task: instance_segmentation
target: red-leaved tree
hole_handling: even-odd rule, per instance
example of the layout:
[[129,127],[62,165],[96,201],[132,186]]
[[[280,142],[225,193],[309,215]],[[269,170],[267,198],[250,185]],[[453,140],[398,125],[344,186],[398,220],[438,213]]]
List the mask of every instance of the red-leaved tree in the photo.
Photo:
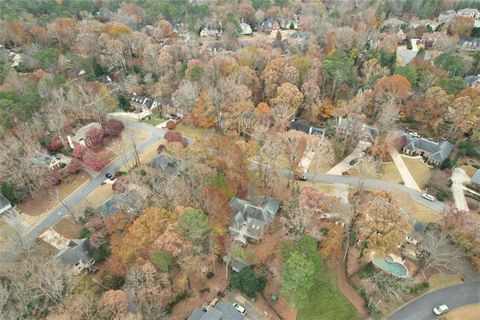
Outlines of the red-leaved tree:
[[90,148],[95,150],[96,149],[100,148],[103,144],[104,134],[104,130],[100,128],[94,128],[96,127],[89,129],[86,134],[86,138],[87,144]]
[[103,123],[104,135],[106,136],[115,137],[120,135],[123,131],[125,127],[122,121],[111,119],[109,120],[108,120]]
[[180,132],[176,131],[169,131],[164,135],[164,139],[165,139],[169,142],[182,142],[182,136]]
[[176,122],[174,120],[170,120],[168,121],[167,121],[166,125],[169,130],[171,130],[175,129],[176,125]]
[[46,147],[49,152],[55,152],[61,150],[63,147],[63,143],[59,138],[55,138],[50,144],[49,143]]
[[99,171],[102,169],[109,163],[110,155],[108,152],[94,153],[88,152],[90,153],[85,154],[84,158],[83,160],[85,165],[95,171]]
[[81,144],[74,142],[73,144],[74,146],[72,154],[72,157],[76,159],[82,159],[84,154],[85,154],[86,148],[86,147]]
[[76,174],[82,169],[83,165],[81,161],[73,157],[67,166],[66,169],[69,174]]

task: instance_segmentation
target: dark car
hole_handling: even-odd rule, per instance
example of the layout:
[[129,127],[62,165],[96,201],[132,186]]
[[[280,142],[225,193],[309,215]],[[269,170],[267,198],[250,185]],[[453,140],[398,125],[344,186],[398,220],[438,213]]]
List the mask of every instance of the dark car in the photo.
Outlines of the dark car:
[[352,159],[349,163],[351,165],[353,165],[358,162],[359,159],[357,158]]
[[114,179],[115,181],[115,178],[111,173],[107,172],[105,175],[106,178],[113,181]]
[[297,174],[293,177],[297,180],[303,181],[307,181],[307,178],[305,174]]

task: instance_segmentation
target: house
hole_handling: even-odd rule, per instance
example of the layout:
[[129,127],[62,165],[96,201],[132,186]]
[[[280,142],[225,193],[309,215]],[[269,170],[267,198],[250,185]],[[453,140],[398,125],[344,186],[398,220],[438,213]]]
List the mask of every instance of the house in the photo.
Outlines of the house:
[[[472,177],[471,180],[472,185],[476,188],[480,188],[480,169],[478,169]],[[0,215],[1,213],[1,208],[0,210]]]
[[480,75],[469,75],[471,76],[466,76],[464,79],[470,87],[475,88],[480,88]]
[[244,316],[240,312],[235,309],[231,303],[227,303],[222,301],[218,301],[220,302],[213,303],[203,308],[199,308],[195,309],[193,313],[186,320],[243,320]]
[[51,170],[61,167],[61,162],[55,156],[38,152],[34,157],[33,156],[32,162],[38,165],[45,166],[46,166]]
[[65,249],[59,252],[55,257],[59,261],[67,265],[72,266],[73,269],[72,272],[74,275],[78,275],[85,270],[90,268],[94,265],[95,261],[92,257],[93,252],[90,246],[89,240],[86,238],[82,239],[73,239],[69,241]]
[[312,125],[306,124],[296,120],[295,120],[290,123],[289,129],[291,130],[295,130],[303,132],[307,134],[312,135],[323,136],[325,133],[325,129],[317,127]]
[[143,96],[134,95],[131,99],[131,103],[135,108],[140,109],[146,111],[151,111],[158,107],[158,103],[154,100],[151,98]]
[[253,31],[250,25],[244,22],[243,19],[242,20],[239,25],[241,32],[242,35],[252,35],[253,33]]
[[219,37],[221,36],[223,31],[221,23],[217,24],[218,23],[209,23],[203,26],[202,26],[199,33],[200,37]]
[[239,273],[243,268],[248,267],[251,265],[248,262],[240,258],[235,258],[232,263],[231,266],[231,267],[233,271]]
[[403,148],[403,153],[410,155],[419,155],[423,157],[426,162],[434,165],[438,165],[448,158],[454,148],[453,144],[445,140],[437,142],[424,138],[413,137],[410,135],[406,134],[404,135],[407,139],[407,142]]
[[260,28],[264,33],[270,33],[275,30],[279,30],[280,27],[278,22],[276,20],[272,19],[266,19],[261,23]]
[[172,174],[176,173],[178,168],[177,167],[177,162],[175,158],[174,157],[163,154],[158,154],[149,164],[149,166],[156,169],[160,169],[169,173]]
[[478,37],[472,37],[470,38],[466,38],[460,39],[457,45],[459,49],[463,51],[467,51],[471,52],[480,51],[480,38]]
[[298,30],[298,19],[290,19],[280,18],[280,28],[283,30]]
[[10,202],[4,195],[0,193],[0,215],[1,215],[5,212],[6,212],[12,208],[14,208],[13,207]]
[[67,136],[67,139],[71,148],[74,149],[76,143],[77,144],[84,146],[89,146],[91,143],[86,137],[87,132],[93,128],[102,129],[102,126],[97,122],[93,122],[78,129],[73,137],[71,136]]
[[278,212],[281,207],[281,201],[277,199],[267,196],[263,196],[257,205],[253,204],[252,202],[234,197],[231,200],[229,204],[232,210],[233,220],[229,230],[231,234],[236,235],[235,240],[240,242],[245,245],[246,245],[248,241],[256,242],[260,241],[263,234],[267,229],[271,221],[276,217]]
[[345,138],[352,135],[356,135],[360,141],[364,141],[370,143],[374,143],[377,137],[378,131],[376,128],[362,123],[356,119],[349,119],[340,117],[338,121],[336,129],[336,133],[339,138]]
[[480,12],[478,9],[472,8],[465,8],[457,11],[457,15],[463,17],[467,18],[480,19]]
[[96,211],[105,217],[109,217],[119,211],[123,211],[127,214],[137,210],[137,206],[132,204],[136,203],[140,203],[144,201],[144,200],[140,193],[136,190],[132,189],[123,193],[114,195],[97,208]]

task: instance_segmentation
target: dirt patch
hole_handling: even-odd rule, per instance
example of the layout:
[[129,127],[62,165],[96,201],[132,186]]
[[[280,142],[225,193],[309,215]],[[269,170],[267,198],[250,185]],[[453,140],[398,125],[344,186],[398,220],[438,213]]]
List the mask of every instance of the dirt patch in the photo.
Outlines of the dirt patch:
[[479,319],[480,313],[480,304],[469,304],[471,305],[464,306],[451,311],[444,316],[443,316],[439,319],[446,320],[474,320]]
[[74,239],[78,238],[81,228],[82,228],[80,224],[74,222],[73,218],[69,215],[67,215],[52,227],[57,232],[63,236],[68,239]]
[[[38,216],[47,213],[59,204],[57,200],[57,195],[55,189],[51,190],[43,189],[37,193],[34,197],[22,203],[17,206],[18,210],[23,214],[31,216]],[[89,181],[89,175],[83,172],[81,172],[75,176],[72,176],[69,180],[61,184],[57,188],[59,199],[64,200],[69,197],[72,193],[87,182]]]
[[470,165],[463,165],[459,167],[464,170],[466,174],[470,176],[471,178],[474,175],[477,170],[477,169]]

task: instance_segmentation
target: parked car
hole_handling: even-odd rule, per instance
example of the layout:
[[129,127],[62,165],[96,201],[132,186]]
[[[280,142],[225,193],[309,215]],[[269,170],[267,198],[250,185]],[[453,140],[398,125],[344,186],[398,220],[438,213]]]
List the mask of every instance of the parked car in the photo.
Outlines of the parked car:
[[367,154],[364,152],[360,152],[357,156],[357,158],[362,158]]
[[307,176],[304,174],[295,174],[294,177],[296,180],[303,181],[307,181]]
[[433,202],[434,201],[436,200],[435,197],[426,193],[424,193],[423,192],[422,197],[428,200]]
[[112,181],[116,179],[115,178],[111,173],[107,172],[105,175],[106,178]]
[[234,308],[238,311],[244,315],[246,314],[246,309],[242,306],[237,303],[233,303]]
[[360,160],[357,158],[352,159],[349,163],[351,165],[357,164],[356,163]]
[[444,304],[445,305],[436,306],[438,307],[433,308],[433,313],[438,316],[444,314],[449,311],[449,310],[448,306]]
[[414,238],[410,236],[406,236],[405,238],[406,242],[411,244],[413,245],[417,245],[418,242],[419,241]]

